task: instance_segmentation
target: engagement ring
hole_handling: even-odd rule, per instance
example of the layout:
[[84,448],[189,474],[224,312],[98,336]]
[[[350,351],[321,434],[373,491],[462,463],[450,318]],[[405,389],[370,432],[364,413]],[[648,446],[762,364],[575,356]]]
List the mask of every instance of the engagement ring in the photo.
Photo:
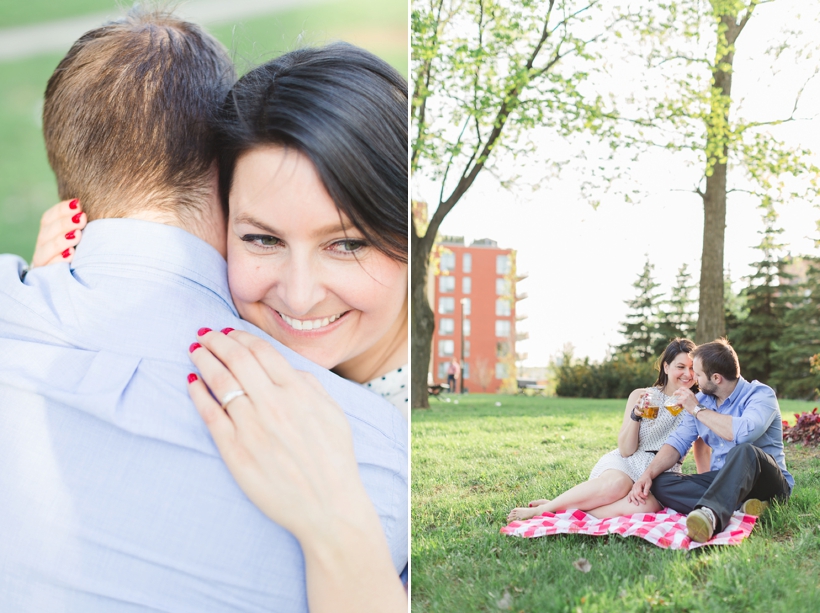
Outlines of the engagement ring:
[[221,403],[222,408],[226,410],[229,403],[237,398],[246,394],[247,393],[243,390],[240,389],[229,392],[222,398]]

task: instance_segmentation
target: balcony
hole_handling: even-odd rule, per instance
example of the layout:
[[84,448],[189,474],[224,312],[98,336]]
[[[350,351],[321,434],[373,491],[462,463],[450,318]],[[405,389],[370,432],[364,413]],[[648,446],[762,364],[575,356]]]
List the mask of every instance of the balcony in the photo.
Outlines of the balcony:
[[515,301],[517,302],[525,299],[528,298],[528,294],[525,292],[521,293],[517,293],[515,296]]
[[528,317],[528,315],[516,315],[515,320],[517,322],[523,321],[527,319]]
[[515,361],[518,362],[526,360],[528,357],[528,353],[526,352],[517,352],[515,355]]
[[529,333],[527,332],[520,332],[515,335],[516,342],[518,342],[529,339]]

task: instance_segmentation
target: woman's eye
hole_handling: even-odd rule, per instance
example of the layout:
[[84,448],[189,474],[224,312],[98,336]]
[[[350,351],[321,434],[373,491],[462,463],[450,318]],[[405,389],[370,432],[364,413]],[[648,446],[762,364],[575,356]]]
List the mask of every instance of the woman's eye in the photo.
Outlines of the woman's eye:
[[362,249],[366,244],[363,240],[346,239],[346,240],[339,241],[333,244],[334,250],[344,253],[354,253]]
[[275,237],[268,235],[245,235],[241,237],[242,241],[250,243],[257,246],[268,247],[272,247],[279,246],[282,241]]

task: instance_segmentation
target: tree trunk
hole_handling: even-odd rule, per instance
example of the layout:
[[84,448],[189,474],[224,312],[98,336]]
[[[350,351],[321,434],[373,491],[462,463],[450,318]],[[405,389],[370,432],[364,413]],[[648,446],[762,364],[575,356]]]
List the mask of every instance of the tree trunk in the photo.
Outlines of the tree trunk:
[[723,272],[726,217],[726,163],[714,165],[714,173],[707,179],[705,192],[703,196],[704,216],[703,242],[700,281],[699,314],[695,338],[697,344],[710,342],[725,335],[724,291]]
[[411,323],[411,408],[429,408],[427,385],[427,377],[431,353],[431,345],[435,322],[434,314],[429,304],[427,296],[427,285],[428,265],[430,250],[424,238],[418,238],[414,227],[411,233],[411,306],[412,310]]
[[[733,45],[742,28],[737,22],[736,16],[723,15],[720,23],[726,27],[726,39],[730,46],[727,52],[716,60],[713,76],[714,83],[711,95],[711,113],[707,120],[707,141],[706,145],[707,159],[706,188],[702,195],[704,210],[704,221],[699,300],[699,314],[695,338],[697,344],[709,342],[725,335],[724,290],[724,250],[726,219],[727,183],[728,132],[732,81]],[[719,33],[718,38],[719,47],[721,42]]]

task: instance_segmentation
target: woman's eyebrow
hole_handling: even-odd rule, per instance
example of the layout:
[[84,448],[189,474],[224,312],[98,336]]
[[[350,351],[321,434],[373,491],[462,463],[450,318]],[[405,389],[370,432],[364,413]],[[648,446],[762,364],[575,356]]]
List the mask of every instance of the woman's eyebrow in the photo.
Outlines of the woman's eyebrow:
[[248,224],[265,231],[271,234],[279,234],[275,229],[271,227],[251,216],[247,214],[241,214],[234,219],[234,224]]
[[[252,225],[273,235],[278,235],[282,233],[263,222],[248,214],[241,214],[234,219],[234,224],[247,224]],[[346,226],[340,222],[335,222],[316,229],[310,234],[313,236],[321,236],[340,232],[344,232],[348,230]]]

